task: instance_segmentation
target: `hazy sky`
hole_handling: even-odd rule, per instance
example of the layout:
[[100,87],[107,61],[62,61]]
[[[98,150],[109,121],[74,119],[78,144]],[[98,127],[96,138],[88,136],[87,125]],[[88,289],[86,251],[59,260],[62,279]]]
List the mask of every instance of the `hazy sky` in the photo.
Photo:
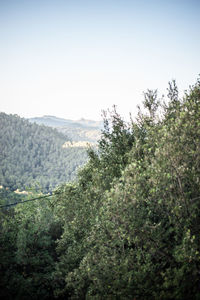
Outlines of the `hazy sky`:
[[23,117],[38,116],[46,114],[67,118],[78,119],[82,117],[92,119],[101,119],[101,110],[109,108],[116,104],[120,113],[126,118],[131,111],[134,115],[137,105],[143,98],[143,90],[158,88],[161,94],[166,93],[167,82],[175,78],[180,90],[187,89],[189,85],[194,84],[200,72],[200,0],[163,0],[158,1],[144,0],[133,1],[103,0],[83,1],[73,0],[23,0],[0,0],[0,111],[17,114]]

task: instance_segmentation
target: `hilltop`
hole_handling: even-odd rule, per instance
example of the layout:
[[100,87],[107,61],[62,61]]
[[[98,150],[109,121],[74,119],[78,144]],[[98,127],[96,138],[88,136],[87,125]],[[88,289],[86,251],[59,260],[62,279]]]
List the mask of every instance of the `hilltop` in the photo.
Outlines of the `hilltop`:
[[23,189],[37,185],[41,188],[43,192],[46,192],[56,187],[56,186],[74,179],[76,175],[77,169],[87,161],[87,157],[86,148],[80,147],[67,148],[62,146],[70,140],[66,135],[54,128],[49,127],[30,122],[16,115],[8,115],[4,113],[0,113],[0,186],[8,187],[12,190]]
[[59,118],[55,116],[45,115],[46,116],[30,118],[28,119],[31,123],[35,123],[41,125],[49,126],[55,128],[60,132],[61,132],[69,137],[68,138],[72,141],[76,141],[76,142],[80,141],[95,142],[100,139],[100,134],[101,130],[103,127],[103,122],[101,121],[87,120],[83,118],[79,120],[74,120]]

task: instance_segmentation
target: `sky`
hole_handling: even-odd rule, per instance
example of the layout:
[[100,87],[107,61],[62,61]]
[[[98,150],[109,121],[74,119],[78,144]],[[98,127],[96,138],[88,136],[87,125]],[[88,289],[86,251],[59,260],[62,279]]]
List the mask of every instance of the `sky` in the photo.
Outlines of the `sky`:
[[144,92],[148,89],[158,89],[159,95],[167,94],[168,81],[175,79],[181,93],[195,83],[200,73],[200,0],[131,0],[89,0],[0,0],[0,112],[28,117],[48,115],[77,120],[81,118],[97,120],[101,119],[102,110],[111,109],[114,104],[123,118],[127,120],[129,113],[136,114],[136,106],[142,102]]

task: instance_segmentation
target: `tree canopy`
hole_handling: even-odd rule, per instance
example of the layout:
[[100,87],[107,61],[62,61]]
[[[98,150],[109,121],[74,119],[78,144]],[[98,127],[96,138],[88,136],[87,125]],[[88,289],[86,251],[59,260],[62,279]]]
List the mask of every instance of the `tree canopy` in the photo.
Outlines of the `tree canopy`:
[[3,275],[1,281],[1,294],[9,299],[85,299],[200,299],[200,280],[199,276],[200,264],[200,139],[200,80],[180,99],[175,81],[169,84],[167,99],[159,99],[156,91],[146,91],[143,106],[139,111],[136,119],[126,124],[113,107],[109,117],[104,113],[104,127],[98,149],[88,150],[89,160],[79,173],[76,181],[61,186],[56,190],[57,194],[47,201],[21,204],[6,213],[1,212],[1,271]]
[[55,129],[42,125],[32,124],[16,115],[8,115],[4,113],[0,113],[0,185],[10,188],[12,191],[18,189],[25,189],[33,187],[46,192],[50,191],[60,184],[73,180],[76,176],[77,168],[85,163],[87,159],[86,149],[80,147],[71,149],[63,147],[64,143],[69,140],[67,136],[59,132]]

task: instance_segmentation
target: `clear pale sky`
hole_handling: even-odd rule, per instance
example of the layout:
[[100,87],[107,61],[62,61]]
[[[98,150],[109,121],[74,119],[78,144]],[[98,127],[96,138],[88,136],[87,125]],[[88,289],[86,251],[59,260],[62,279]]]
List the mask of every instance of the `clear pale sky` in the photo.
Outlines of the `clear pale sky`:
[[85,118],[101,120],[101,110],[111,108],[115,103],[121,115],[126,119],[130,111],[135,114],[136,106],[143,100],[143,91],[150,89],[158,89],[161,94],[165,93],[169,81],[175,78],[181,91],[187,89],[189,85],[194,84],[200,72],[200,0],[163,0],[158,1],[144,0],[137,1],[119,0],[100,0],[96,1],[60,0],[0,0],[0,111],[19,115],[25,117],[48,115],[74,119]]

